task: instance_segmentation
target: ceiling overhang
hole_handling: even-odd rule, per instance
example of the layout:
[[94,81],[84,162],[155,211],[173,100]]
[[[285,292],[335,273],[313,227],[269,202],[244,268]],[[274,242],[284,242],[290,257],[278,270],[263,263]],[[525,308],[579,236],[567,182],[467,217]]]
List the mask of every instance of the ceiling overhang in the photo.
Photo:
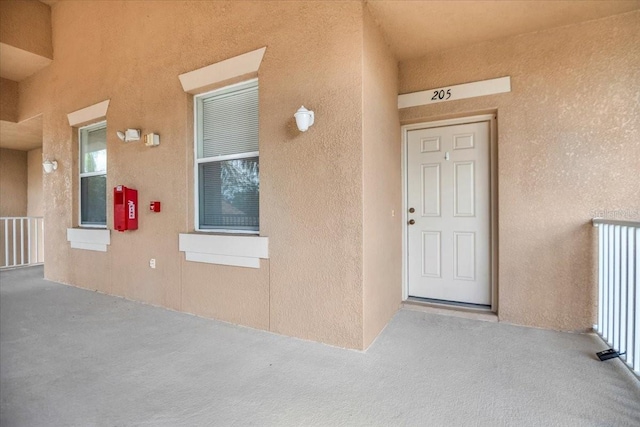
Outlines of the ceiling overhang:
[[17,123],[2,120],[0,123],[0,148],[28,151],[42,146],[43,132],[43,125],[42,114],[33,118]]
[[368,0],[367,6],[381,28],[397,59],[401,61],[471,44],[588,21],[640,9],[640,0],[585,0],[581,1],[567,0],[547,1],[541,0],[513,1],[418,1]]

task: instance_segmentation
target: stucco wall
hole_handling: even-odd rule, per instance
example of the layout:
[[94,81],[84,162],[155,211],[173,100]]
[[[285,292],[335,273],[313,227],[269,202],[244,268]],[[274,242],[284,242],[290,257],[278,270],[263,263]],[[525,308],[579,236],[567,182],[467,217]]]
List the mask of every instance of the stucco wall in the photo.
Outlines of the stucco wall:
[[401,301],[401,232],[402,211],[401,188],[400,135],[397,99],[398,65],[381,32],[365,7],[362,72],[363,76],[363,206],[364,318],[364,342],[366,347],[371,343],[397,310]]
[[5,121],[16,122],[18,115],[18,83],[4,78],[0,78],[0,120]]
[[[59,2],[52,8],[55,60],[48,68],[20,83],[20,116],[26,118],[43,112],[44,154],[59,161],[58,172],[45,176],[46,253],[45,276],[50,279],[188,312],[345,347],[362,348],[362,5],[357,2],[268,2],[153,2],[107,2]],[[193,231],[193,100],[181,88],[178,75],[264,46],[268,46],[259,71],[260,113],[261,235],[269,237],[270,260],[263,260],[258,270],[186,262],[178,249],[178,234]],[[66,241],[66,228],[77,225],[77,130],[70,127],[65,114],[106,99],[112,100],[107,115],[108,172],[107,189],[122,184],[139,190],[140,226],[136,232],[112,233],[108,253],[71,250]],[[123,144],[116,136],[116,130],[130,127],[161,134],[161,146],[151,149],[140,143]],[[316,124],[304,134],[296,130],[292,114],[302,104],[316,112]],[[162,201],[162,213],[149,213],[145,208],[150,200]],[[149,269],[149,258],[157,259],[157,269]],[[114,225],[110,208],[107,220],[110,229]]]
[[596,235],[589,221],[596,210],[623,210],[637,214],[640,210],[640,187],[637,176],[640,168],[640,19],[640,11],[591,22],[469,46],[403,62],[400,66],[400,92],[404,93],[503,76],[512,76],[512,93],[403,109],[399,113],[403,123],[418,122],[497,109],[499,173],[499,315],[502,320],[521,324],[569,330],[586,330],[594,323],[596,285],[594,257]]
[[0,26],[0,42],[48,58],[53,58],[52,40],[51,31],[51,8],[47,5],[39,1],[34,0],[0,1],[0,18],[2,22]]
[[0,148],[0,217],[15,216],[25,216],[27,213],[27,152],[23,151]]
[[44,215],[43,204],[43,198],[42,189],[43,185],[42,148],[32,150],[28,151],[27,156],[27,216],[33,216],[40,217]]

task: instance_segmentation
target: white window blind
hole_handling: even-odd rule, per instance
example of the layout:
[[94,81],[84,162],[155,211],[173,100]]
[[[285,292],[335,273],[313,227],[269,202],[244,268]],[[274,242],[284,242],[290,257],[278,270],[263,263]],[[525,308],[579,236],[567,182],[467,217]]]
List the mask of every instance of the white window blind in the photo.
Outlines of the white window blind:
[[198,140],[196,177],[198,184],[198,229],[204,230],[211,229],[247,232],[259,231],[259,172],[258,139],[258,87],[257,80],[247,83],[226,88],[196,99]]
[[199,157],[203,158],[232,155],[254,152],[258,151],[258,89],[257,84],[251,87],[236,91],[213,96],[202,100],[202,150]]

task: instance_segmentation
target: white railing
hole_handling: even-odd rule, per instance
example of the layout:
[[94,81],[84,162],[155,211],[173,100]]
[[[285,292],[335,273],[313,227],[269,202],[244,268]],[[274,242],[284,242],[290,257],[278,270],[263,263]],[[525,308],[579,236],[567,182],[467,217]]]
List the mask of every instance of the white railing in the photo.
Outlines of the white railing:
[[42,217],[0,217],[0,269],[19,267],[40,264],[44,263],[44,223]]
[[640,222],[604,220],[595,218],[592,224],[598,228],[598,319],[594,329],[606,343],[621,354],[621,358],[636,375],[640,375]]

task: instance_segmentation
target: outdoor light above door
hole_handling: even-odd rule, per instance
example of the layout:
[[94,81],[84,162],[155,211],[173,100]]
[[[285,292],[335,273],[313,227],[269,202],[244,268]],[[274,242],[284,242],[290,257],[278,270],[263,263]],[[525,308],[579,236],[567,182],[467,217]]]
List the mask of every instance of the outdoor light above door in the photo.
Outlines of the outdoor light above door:
[[302,132],[308,131],[308,128],[314,124],[314,112],[307,109],[303,106],[301,106],[294,115],[298,129]]

